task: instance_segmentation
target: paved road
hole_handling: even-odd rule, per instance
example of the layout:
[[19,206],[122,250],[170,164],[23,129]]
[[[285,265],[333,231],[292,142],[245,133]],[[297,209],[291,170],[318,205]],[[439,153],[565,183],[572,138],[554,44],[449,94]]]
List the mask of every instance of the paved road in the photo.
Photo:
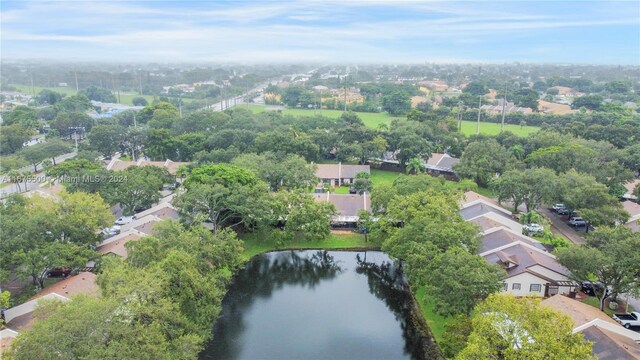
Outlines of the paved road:
[[[19,188],[17,184],[11,184],[0,189],[0,198],[3,198],[11,194],[16,193],[21,193],[32,190],[36,188],[40,185],[44,183],[44,176],[40,173],[36,173],[31,180],[25,183],[24,182],[20,184]],[[72,158],[76,156],[76,152],[66,154],[56,157],[56,164]],[[27,172],[27,171],[32,173],[34,169],[33,166],[28,166],[19,170],[22,171]],[[42,171],[43,169],[42,163],[37,166],[38,171]]]
[[582,245],[585,243],[585,239],[577,232],[571,227],[565,223],[562,217],[557,215],[549,210],[550,209],[540,207],[536,211],[546,217],[551,221],[551,230],[554,234],[562,236],[568,239],[575,244]]

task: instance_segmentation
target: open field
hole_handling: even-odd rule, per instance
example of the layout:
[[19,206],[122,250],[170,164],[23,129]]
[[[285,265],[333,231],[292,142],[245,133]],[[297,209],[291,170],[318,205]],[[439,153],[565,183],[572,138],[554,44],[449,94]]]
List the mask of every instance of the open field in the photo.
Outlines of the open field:
[[[61,93],[62,93],[68,96],[74,95],[77,93],[74,87],[46,87],[34,86],[35,96],[42,90],[47,89]],[[134,92],[120,92],[120,103],[128,105],[133,105],[132,99],[141,96]],[[31,87],[24,85],[13,84],[9,86],[15,87],[21,92],[28,94],[31,94]],[[150,103],[153,101],[154,97],[147,95],[142,96]],[[117,92],[114,96],[118,97]]]
[[[49,89],[66,95],[72,95],[76,94],[75,88],[69,87],[51,87],[47,88],[47,87],[34,86],[33,89],[36,95],[41,91],[45,89]],[[32,90],[30,86],[14,84],[10,85],[16,88],[21,92],[27,94],[32,94]]]
[[[358,116],[362,119],[366,126],[372,128],[377,128],[382,124],[389,125],[393,119],[399,118],[397,117],[393,117],[386,113],[371,113],[357,112]],[[282,111],[285,114],[298,117],[299,116],[309,116],[320,115],[334,119],[338,119],[342,115],[343,111],[339,110],[320,110],[292,109],[286,108]],[[266,106],[258,105],[250,105],[249,108],[253,113],[258,113],[266,111]]]
[[[527,126],[521,127],[520,125],[510,124],[505,124],[505,130],[511,132],[520,137],[525,137],[532,133],[536,132],[541,128],[533,126]],[[481,122],[480,127],[480,133],[486,135],[496,135],[500,133],[500,129],[501,125],[496,123]],[[477,131],[477,122],[473,121],[462,121],[462,133],[468,136],[471,135],[475,135]]]
[[[356,114],[361,118],[367,127],[377,129],[381,124],[390,125],[393,119],[405,119],[402,117],[393,117],[386,113],[373,113],[357,112]],[[334,119],[339,118],[344,111],[338,110],[321,110],[291,109],[285,108],[283,111],[284,114],[295,116],[309,116],[320,115]],[[524,137],[531,133],[538,131],[540,127],[529,126],[521,127],[520,125],[506,124],[505,129],[512,132],[517,135]],[[480,127],[481,134],[490,135],[495,135],[500,133],[500,124],[494,123],[481,122]],[[462,133],[466,135],[476,135],[477,123],[473,121],[462,121]],[[255,113],[266,111],[266,107],[261,105],[252,105],[248,108]]]

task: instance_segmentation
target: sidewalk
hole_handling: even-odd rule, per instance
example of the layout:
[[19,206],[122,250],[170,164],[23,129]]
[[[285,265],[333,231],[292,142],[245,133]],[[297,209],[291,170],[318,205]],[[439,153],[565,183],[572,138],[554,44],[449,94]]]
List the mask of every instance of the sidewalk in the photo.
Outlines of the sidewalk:
[[536,211],[550,220],[551,224],[551,231],[556,235],[562,236],[566,238],[575,244],[580,245],[585,245],[585,239],[577,232],[563,221],[561,217],[556,215],[548,209],[543,207],[539,207]]

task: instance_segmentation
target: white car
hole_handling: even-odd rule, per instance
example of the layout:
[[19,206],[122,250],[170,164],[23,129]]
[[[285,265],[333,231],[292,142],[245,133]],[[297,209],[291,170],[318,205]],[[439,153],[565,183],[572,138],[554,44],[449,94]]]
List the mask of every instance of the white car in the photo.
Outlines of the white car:
[[531,224],[524,225],[523,228],[525,230],[529,233],[542,233],[544,230],[543,226],[540,225],[535,223],[531,223]]
[[136,219],[135,215],[131,216],[122,216],[115,221],[115,224],[118,225],[125,225],[131,222]]

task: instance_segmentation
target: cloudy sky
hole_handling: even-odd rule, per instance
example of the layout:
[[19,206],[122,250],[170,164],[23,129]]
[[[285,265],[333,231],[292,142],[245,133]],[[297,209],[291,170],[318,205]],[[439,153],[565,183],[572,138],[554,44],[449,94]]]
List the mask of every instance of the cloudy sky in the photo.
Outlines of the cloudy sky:
[[1,11],[1,55],[3,59],[33,59],[178,62],[189,61],[236,62],[395,62],[535,62],[640,64],[640,1],[571,1],[505,2],[483,1],[447,2],[391,1],[216,1],[175,2],[169,1],[72,1],[3,1]]

